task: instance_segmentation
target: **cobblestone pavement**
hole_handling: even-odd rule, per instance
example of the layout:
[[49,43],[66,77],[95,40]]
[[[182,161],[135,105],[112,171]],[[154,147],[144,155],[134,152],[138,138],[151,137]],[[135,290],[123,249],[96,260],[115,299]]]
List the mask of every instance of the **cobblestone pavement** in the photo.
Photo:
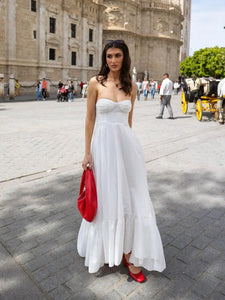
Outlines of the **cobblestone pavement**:
[[76,198],[78,193],[84,144],[84,134],[85,100],[77,99],[71,103],[58,103],[54,101],[34,102],[0,103],[0,170],[0,299],[13,300],[32,299],[89,299],[133,299],[155,299],[159,300],[182,299],[189,300],[208,299],[225,300],[225,151],[225,127],[214,121],[211,115],[205,115],[202,122],[197,121],[193,107],[190,103],[188,115],[182,115],[180,104],[180,96],[173,96],[172,102],[175,120],[168,120],[167,110],[163,120],[154,119],[159,110],[158,94],[155,100],[137,102],[134,113],[134,130],[143,147],[149,184],[149,188],[164,246],[167,265],[166,270],[162,273],[144,271],[148,280],[142,284],[138,284],[129,278],[125,267],[121,266],[112,268],[105,267],[97,274],[89,274],[84,266],[84,260],[78,256],[76,249],[76,240],[81,218],[76,209]]

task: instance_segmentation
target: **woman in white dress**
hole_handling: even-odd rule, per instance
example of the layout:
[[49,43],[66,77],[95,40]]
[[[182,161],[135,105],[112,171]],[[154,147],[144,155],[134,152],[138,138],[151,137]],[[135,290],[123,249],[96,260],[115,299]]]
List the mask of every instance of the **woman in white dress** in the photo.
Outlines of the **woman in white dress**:
[[131,62],[127,45],[121,39],[107,42],[102,54],[102,66],[99,74],[91,79],[88,87],[87,110],[85,128],[85,154],[82,166],[85,170],[88,167],[92,168],[95,176],[98,201],[98,210],[94,220],[91,224],[83,219],[78,236],[77,247],[79,255],[85,258],[85,263],[90,273],[95,273],[106,263],[110,267],[120,265],[122,259],[131,277],[138,282],[146,281],[140,267],[161,272],[165,269],[165,262],[162,244],[155,218],[155,214],[149,194],[144,160],[141,147],[132,130],[132,116],[137,90],[137,85],[131,81],[130,70]]

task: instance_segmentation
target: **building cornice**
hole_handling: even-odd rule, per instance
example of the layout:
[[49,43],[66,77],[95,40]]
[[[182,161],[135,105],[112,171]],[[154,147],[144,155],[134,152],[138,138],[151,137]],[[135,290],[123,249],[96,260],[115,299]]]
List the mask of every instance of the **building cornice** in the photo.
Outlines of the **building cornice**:
[[107,28],[109,29],[104,29],[103,32],[105,32],[113,34],[117,34],[117,35],[122,33],[127,35],[131,35],[135,37],[135,38],[146,39],[151,39],[162,40],[173,41],[181,45],[183,44],[182,40],[169,36],[164,35],[160,35],[146,34],[148,35],[141,34],[131,31],[127,30],[123,28]]

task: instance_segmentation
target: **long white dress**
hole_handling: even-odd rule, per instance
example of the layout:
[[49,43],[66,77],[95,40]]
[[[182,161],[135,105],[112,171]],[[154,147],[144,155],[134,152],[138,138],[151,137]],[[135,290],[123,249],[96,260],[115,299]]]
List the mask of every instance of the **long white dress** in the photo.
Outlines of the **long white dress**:
[[92,141],[91,151],[93,160],[93,167],[96,183],[98,202],[98,209],[96,217],[91,224],[83,219],[81,225],[78,236],[77,247],[79,255],[85,258],[85,266],[87,266],[90,273],[97,272],[105,263],[111,267],[120,265],[123,253],[127,253],[131,252],[130,262],[137,266],[141,266],[149,270],[163,271],[166,267],[161,239],[156,222],[154,211],[149,194],[144,160],[141,147],[128,123],[128,117],[131,106],[131,100],[124,100],[120,102],[115,102],[109,99],[102,98],[97,101],[96,108],[96,121]]

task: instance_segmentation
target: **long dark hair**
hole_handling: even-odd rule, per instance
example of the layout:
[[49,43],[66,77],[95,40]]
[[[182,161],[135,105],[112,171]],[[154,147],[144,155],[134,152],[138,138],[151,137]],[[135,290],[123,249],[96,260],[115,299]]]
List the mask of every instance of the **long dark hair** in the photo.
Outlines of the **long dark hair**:
[[132,86],[132,82],[130,72],[131,65],[131,61],[129,53],[129,50],[127,46],[123,40],[113,40],[111,41],[107,41],[107,42],[102,53],[102,65],[100,70],[97,76],[97,81],[101,83],[104,87],[105,86],[104,84],[106,81],[110,70],[107,64],[106,59],[106,53],[109,48],[118,48],[122,51],[124,56],[123,61],[122,67],[120,73],[120,79],[121,87],[120,89],[124,91],[126,95],[130,95],[131,94]]

